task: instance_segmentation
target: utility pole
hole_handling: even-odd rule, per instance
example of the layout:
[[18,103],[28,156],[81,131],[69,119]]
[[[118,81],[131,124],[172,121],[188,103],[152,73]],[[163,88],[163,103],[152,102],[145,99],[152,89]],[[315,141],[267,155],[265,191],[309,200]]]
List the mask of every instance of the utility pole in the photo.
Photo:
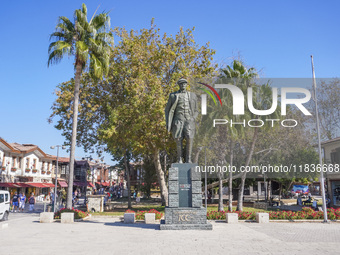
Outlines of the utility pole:
[[322,222],[327,223],[328,221],[327,210],[326,205],[325,188],[324,184],[323,167],[322,159],[321,144],[320,132],[319,119],[318,113],[317,98],[317,93],[315,77],[314,66],[313,59],[313,55],[311,55],[312,72],[313,78],[314,97],[315,107],[316,117],[316,121],[318,140],[318,148],[319,158],[319,162],[321,169],[320,178],[320,182],[322,194],[322,198],[324,217],[324,221]]

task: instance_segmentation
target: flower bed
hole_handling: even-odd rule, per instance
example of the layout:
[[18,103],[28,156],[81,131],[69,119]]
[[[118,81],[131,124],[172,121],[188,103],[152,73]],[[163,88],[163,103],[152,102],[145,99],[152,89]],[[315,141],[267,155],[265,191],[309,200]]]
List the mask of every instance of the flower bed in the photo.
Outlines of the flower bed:
[[61,209],[57,212],[54,214],[54,219],[60,219],[61,215],[61,213],[68,212],[73,212],[74,214],[74,219],[81,219],[87,217],[89,214],[80,210],[78,210],[73,208],[71,209],[63,208]]
[[247,212],[235,211],[231,212],[227,211],[211,211],[207,213],[207,219],[210,220],[225,220],[226,218],[226,213],[237,213],[238,215],[239,220],[255,220],[256,218],[256,213],[254,212]]
[[[269,220],[314,220],[323,219],[324,216],[322,211],[315,211],[311,208],[305,207],[300,211],[295,212],[291,211],[275,211],[269,212]],[[207,220],[223,220],[226,218],[225,214],[230,212],[220,211],[222,212],[215,211],[211,211],[207,213]],[[256,220],[256,212],[243,212],[235,211],[231,213],[238,213],[239,220]],[[329,220],[340,220],[340,208],[336,209],[330,207],[327,211],[327,215]]]
[[156,211],[158,210],[152,209],[148,211],[138,211],[136,212],[132,210],[127,210],[126,213],[135,213],[135,219],[138,220],[144,220],[145,214],[146,213],[155,213],[156,220],[160,220],[163,216],[163,213]]

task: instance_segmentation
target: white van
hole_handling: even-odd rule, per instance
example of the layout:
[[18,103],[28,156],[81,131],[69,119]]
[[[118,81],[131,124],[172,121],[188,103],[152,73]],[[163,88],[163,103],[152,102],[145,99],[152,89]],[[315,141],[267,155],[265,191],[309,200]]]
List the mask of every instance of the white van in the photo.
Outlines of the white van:
[[8,217],[10,210],[10,196],[9,192],[4,190],[0,190],[0,220],[8,221]]

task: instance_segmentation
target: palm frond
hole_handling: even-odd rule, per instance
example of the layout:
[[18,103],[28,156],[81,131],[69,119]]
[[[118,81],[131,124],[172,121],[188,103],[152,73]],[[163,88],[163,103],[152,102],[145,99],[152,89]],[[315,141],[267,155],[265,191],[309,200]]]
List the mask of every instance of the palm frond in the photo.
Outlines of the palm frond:
[[48,65],[55,64],[59,63],[64,55],[72,55],[72,45],[71,45],[66,42],[62,41],[58,41],[50,44],[49,48],[49,52]]
[[110,27],[110,17],[108,16],[108,12],[106,13],[102,13],[98,15],[95,16],[92,20],[91,25],[93,25],[94,26],[96,30],[100,31],[104,31],[108,28]]
[[77,56],[80,60],[81,61],[86,63],[88,59],[89,50],[88,46],[85,42],[81,41],[77,41],[75,45],[76,45],[76,52]]
[[71,32],[74,30],[74,25],[67,17],[61,16],[60,15],[58,23],[60,24],[60,23],[65,25],[64,28]]

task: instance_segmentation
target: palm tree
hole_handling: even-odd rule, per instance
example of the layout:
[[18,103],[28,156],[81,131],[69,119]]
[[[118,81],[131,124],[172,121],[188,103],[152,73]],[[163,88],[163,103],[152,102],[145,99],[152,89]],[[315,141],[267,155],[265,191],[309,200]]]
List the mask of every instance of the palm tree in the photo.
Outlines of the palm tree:
[[[247,69],[240,60],[233,60],[232,67],[228,65],[225,69],[221,69],[221,78],[232,79],[237,79],[240,81],[236,83],[245,94],[248,87],[251,86],[249,82],[252,79],[257,77],[258,75],[255,68],[251,68]],[[231,127],[230,150],[230,165],[233,165],[234,148],[236,139],[244,136],[244,132],[243,129],[236,130]],[[239,198],[243,196],[243,192],[245,179],[245,175],[242,176],[241,183],[239,191],[238,208],[241,208],[241,212],[243,209],[243,200]],[[232,211],[232,172],[229,172],[229,198],[228,211]],[[233,116],[230,112],[228,116]],[[257,129],[255,135],[257,136]],[[256,141],[256,137],[255,139],[254,143]]]
[[64,16],[60,17],[54,33],[51,34],[50,39],[56,40],[50,44],[48,51],[49,55],[48,62],[48,66],[52,64],[56,64],[60,62],[64,56],[75,56],[74,69],[75,67],[74,90],[73,115],[71,144],[70,153],[70,170],[68,183],[67,208],[72,208],[72,201],[74,166],[77,129],[78,107],[81,74],[84,70],[88,70],[90,75],[95,79],[102,79],[104,75],[107,75],[109,68],[109,53],[110,47],[113,43],[113,35],[108,30],[110,26],[110,18],[107,12],[96,15],[94,14],[89,22],[87,19],[87,8],[85,4],[82,4],[82,9],[75,10],[74,15],[74,23]]

